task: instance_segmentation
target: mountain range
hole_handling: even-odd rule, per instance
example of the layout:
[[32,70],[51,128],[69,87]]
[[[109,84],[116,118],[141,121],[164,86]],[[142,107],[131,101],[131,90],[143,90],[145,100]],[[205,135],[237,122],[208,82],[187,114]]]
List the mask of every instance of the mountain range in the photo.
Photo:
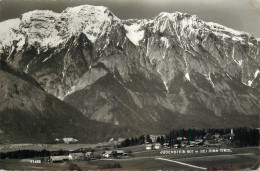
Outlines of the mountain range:
[[[138,19],[121,20],[112,13],[108,8],[101,6],[84,5],[76,7],[70,7],[59,13],[46,10],[36,10],[24,14],[19,18],[7,20],[0,23],[0,58],[14,68],[22,71],[31,78],[35,79],[35,85],[42,87],[40,91],[49,93],[48,97],[56,97],[55,101],[72,107],[87,118],[89,122],[94,120],[116,126],[122,126],[137,130],[143,133],[163,133],[175,128],[214,128],[246,126],[255,127],[259,126],[260,96],[260,41],[248,33],[234,30],[218,24],[199,20],[197,16],[179,12],[169,13],[163,12],[153,19]],[[16,99],[14,106],[20,105],[20,99]],[[33,105],[40,105],[44,102],[40,102]]]

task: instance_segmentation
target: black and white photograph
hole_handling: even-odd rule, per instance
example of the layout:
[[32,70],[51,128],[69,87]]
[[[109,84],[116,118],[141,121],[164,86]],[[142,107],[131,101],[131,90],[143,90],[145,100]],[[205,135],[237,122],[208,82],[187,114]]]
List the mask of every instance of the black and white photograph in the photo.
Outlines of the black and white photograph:
[[55,170],[64,171],[75,170],[79,171],[110,170],[152,170],[197,171],[201,170],[214,171],[221,170],[260,171],[260,0],[0,0],[0,171],[36,171]]

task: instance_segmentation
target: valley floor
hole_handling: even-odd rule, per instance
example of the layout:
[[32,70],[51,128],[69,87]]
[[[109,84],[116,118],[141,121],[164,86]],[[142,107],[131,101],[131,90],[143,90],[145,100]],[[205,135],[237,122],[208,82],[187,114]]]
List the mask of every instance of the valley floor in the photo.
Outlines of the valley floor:
[[[0,169],[12,170],[16,169],[23,170],[66,170],[73,169],[90,170],[94,170],[98,169],[102,166],[109,165],[120,164],[122,170],[139,170],[150,169],[155,170],[159,169],[190,170],[248,170],[259,167],[259,161],[260,152],[259,147],[235,148],[229,149],[233,152],[223,153],[213,153],[174,154],[162,154],[162,151],[175,151],[180,149],[164,149],[145,151],[145,145],[139,145],[141,146],[131,147],[134,157],[127,157],[118,159],[110,158],[101,158],[100,160],[80,161],[70,161],[62,163],[31,163],[30,160],[32,159],[14,160],[8,159],[0,160]],[[184,150],[191,150],[195,151],[198,150],[202,150],[217,149],[210,147],[211,148],[204,147],[191,147]],[[126,151],[129,150],[129,146],[128,148],[122,148]],[[96,152],[100,154],[102,150]]]

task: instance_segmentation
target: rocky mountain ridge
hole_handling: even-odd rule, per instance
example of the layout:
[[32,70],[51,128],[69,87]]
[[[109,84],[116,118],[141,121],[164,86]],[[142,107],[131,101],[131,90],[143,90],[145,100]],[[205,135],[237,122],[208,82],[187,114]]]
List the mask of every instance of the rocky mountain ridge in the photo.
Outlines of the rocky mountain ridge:
[[[260,95],[259,82],[260,54],[259,56],[260,42],[248,33],[238,31],[213,23],[200,21],[196,16],[178,12],[172,13],[161,13],[152,20],[120,20],[105,7],[100,7],[85,5],[77,7],[68,8],[59,14],[49,11],[33,11],[22,15],[21,19],[8,20],[0,23],[2,35],[0,39],[1,58],[14,66],[23,70],[35,78],[46,91],[66,101],[81,110],[84,114],[92,119],[117,125],[126,125],[149,130],[149,124],[157,125],[159,129],[165,130],[171,127],[184,127],[183,123],[187,121],[189,127],[236,126],[240,124],[256,126],[258,122],[260,107],[259,101]],[[242,122],[244,117],[249,117],[248,122]],[[252,122],[249,118],[254,118]]]

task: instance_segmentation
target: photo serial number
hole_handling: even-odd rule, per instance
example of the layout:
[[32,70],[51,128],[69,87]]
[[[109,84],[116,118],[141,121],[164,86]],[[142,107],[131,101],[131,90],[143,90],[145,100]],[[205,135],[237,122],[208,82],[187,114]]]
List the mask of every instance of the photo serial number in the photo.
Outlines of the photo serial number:
[[41,160],[30,160],[30,163],[35,163],[36,164],[41,163]]

